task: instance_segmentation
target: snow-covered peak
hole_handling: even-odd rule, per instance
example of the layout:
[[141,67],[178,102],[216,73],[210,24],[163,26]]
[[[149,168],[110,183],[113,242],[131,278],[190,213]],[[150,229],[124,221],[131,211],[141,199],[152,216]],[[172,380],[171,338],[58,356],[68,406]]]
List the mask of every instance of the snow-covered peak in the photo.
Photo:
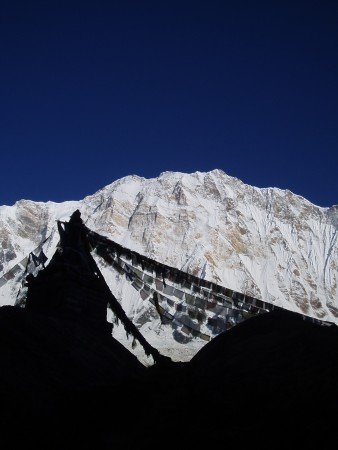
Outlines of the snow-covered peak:
[[[159,261],[209,279],[230,288],[292,310],[328,320],[337,320],[338,314],[337,283],[337,264],[338,258],[337,241],[338,207],[321,208],[288,190],[252,187],[218,169],[207,172],[197,172],[189,174],[178,172],[162,172],[159,177],[148,179],[133,175],[125,177],[112,183],[80,201],[57,203],[49,202],[45,203],[23,200],[10,207],[6,206],[0,207],[0,237],[3,245],[0,255],[0,270],[5,271],[32,249],[54,228],[56,219],[65,219],[76,209],[80,209],[88,227],[128,247]],[[126,287],[122,284],[116,288],[120,296],[124,297]]]

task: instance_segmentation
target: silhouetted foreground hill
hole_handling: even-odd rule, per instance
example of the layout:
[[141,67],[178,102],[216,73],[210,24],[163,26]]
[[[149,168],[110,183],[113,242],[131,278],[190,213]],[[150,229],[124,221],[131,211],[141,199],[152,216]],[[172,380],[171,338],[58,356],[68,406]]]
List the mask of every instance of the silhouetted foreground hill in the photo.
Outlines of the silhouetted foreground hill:
[[232,439],[241,438],[262,442],[269,438],[276,444],[282,443],[288,448],[293,448],[292,442],[299,442],[306,448],[320,442],[323,444],[326,438],[335,434],[338,405],[338,330],[336,326],[331,327],[321,326],[303,320],[301,316],[286,311],[266,314],[244,322],[233,328],[226,334],[219,335],[199,352],[191,361],[193,377],[192,384],[195,393],[204,391],[203,402],[205,406],[209,405],[209,411],[217,410],[218,416],[214,423],[214,430],[222,423],[222,430],[228,429]]
[[336,327],[325,327],[312,324],[291,313],[270,313],[248,320],[210,342],[188,363],[174,363],[166,367],[156,366],[146,369],[123,347],[112,338],[97,333],[83,324],[62,321],[10,307],[0,308],[0,360],[1,426],[0,441],[1,449],[32,445],[36,448],[91,448],[174,448],[230,448],[243,444],[289,448],[327,448],[325,442],[336,435],[338,376],[338,332]]

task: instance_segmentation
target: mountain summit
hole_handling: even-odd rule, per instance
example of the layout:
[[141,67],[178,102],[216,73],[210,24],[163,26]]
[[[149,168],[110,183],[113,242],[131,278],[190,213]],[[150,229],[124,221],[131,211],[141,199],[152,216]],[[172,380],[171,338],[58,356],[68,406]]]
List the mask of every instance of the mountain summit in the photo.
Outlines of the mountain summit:
[[[0,235],[2,246],[0,253],[0,272],[4,274],[48,237],[47,256],[52,256],[57,242],[56,219],[67,219],[75,209],[79,209],[86,224],[89,228],[132,250],[163,263],[225,286],[237,291],[293,311],[324,320],[338,321],[337,271],[338,251],[337,241],[338,207],[322,208],[287,190],[252,187],[220,170],[214,170],[207,173],[198,172],[191,174],[164,172],[158,178],[147,179],[132,175],[116,181],[82,200],[59,203],[22,200],[11,206],[0,206]],[[143,302],[124,278],[102,266],[102,271],[115,296],[120,299],[127,313],[139,327],[149,327],[157,317],[154,307]],[[8,283],[0,289],[0,304],[13,304],[16,297],[16,287]]]

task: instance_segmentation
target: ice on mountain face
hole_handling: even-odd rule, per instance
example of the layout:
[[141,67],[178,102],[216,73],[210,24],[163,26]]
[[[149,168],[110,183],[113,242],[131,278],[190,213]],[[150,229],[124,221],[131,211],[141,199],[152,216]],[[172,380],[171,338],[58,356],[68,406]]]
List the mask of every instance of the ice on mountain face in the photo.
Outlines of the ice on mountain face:
[[[3,245],[0,254],[0,268],[6,271],[33,249],[54,230],[56,219],[67,219],[76,208],[80,209],[87,226],[125,246],[161,262],[223,285],[235,290],[295,311],[326,320],[338,321],[337,277],[337,235],[338,207],[321,208],[288,191],[272,188],[261,189],[247,185],[219,170],[206,173],[197,172],[192,174],[164,172],[158,178],[147,179],[136,176],[129,176],[119,180],[78,202],[52,203],[40,203],[22,200],[11,207],[0,207],[0,238]],[[143,303],[125,281],[111,273],[103,272],[114,294],[121,300],[129,315],[141,327],[145,327],[157,320],[151,305]],[[2,301],[14,303],[14,293],[8,291]],[[52,255],[57,240],[57,236],[48,251]]]

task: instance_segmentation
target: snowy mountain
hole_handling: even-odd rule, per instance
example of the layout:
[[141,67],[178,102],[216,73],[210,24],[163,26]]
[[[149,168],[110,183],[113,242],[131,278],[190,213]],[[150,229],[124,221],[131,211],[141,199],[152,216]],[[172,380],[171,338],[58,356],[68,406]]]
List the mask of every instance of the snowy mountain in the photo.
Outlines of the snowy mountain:
[[[45,203],[22,200],[11,206],[0,206],[0,238],[2,245],[0,253],[0,270],[2,275],[50,235],[47,252],[50,257],[59,238],[54,224],[57,219],[67,219],[75,209],[79,208],[88,227],[131,249],[166,264],[218,283],[235,290],[310,316],[338,322],[338,297],[337,293],[338,267],[338,247],[337,243],[338,207],[322,208],[289,191],[275,188],[260,188],[249,186],[219,170],[209,172],[188,174],[164,171],[158,178],[147,179],[136,176],[129,176],[116,181],[82,200],[59,203],[49,202]],[[114,293],[122,302],[129,316],[141,327],[151,327],[157,316],[152,306],[144,304],[126,280],[104,267],[103,272]],[[14,304],[17,289],[9,284],[0,288],[0,304]]]

